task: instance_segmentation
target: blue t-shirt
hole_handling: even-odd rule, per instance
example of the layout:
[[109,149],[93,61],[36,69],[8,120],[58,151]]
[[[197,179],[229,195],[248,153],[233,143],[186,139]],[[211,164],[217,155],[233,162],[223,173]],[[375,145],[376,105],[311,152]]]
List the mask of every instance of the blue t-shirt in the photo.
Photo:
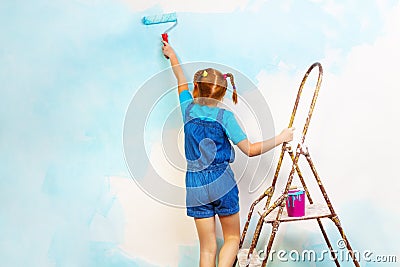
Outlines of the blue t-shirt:
[[[231,111],[225,110],[224,115],[222,121],[223,126],[228,137],[235,145],[241,141],[248,138],[243,131],[236,120],[234,115]],[[189,114],[193,117],[197,117],[206,120],[216,120],[217,115],[220,108],[216,107],[211,107],[203,105],[195,104],[191,110]],[[192,96],[188,90],[185,90],[180,93],[179,97],[182,115],[185,122],[185,113],[186,109],[193,100]]]

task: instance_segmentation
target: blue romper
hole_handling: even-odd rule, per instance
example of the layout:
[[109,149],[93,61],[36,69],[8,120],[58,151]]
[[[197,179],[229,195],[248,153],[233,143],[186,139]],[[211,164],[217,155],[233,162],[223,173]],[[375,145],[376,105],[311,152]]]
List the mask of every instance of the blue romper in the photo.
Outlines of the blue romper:
[[222,120],[225,110],[219,109],[216,121],[203,120],[199,118],[192,118],[189,113],[195,103],[191,103],[187,108],[185,112],[185,123],[184,127],[185,137],[185,153],[187,161],[186,184],[186,197],[187,215],[191,217],[200,218],[205,218],[212,217],[216,214],[223,216],[235,214],[239,211],[239,207],[238,188],[232,171],[229,164],[234,161],[235,155],[233,149],[222,125]]

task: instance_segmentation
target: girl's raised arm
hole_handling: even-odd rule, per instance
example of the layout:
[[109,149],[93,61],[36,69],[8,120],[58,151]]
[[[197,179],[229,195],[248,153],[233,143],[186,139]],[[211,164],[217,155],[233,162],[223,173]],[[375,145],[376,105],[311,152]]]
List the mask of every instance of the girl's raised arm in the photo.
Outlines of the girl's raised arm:
[[178,59],[174,51],[168,42],[162,41],[164,45],[163,44],[162,50],[165,56],[170,59],[170,62],[175,76],[177,80],[178,86],[178,94],[185,90],[188,90],[188,86],[186,78],[181,67]]

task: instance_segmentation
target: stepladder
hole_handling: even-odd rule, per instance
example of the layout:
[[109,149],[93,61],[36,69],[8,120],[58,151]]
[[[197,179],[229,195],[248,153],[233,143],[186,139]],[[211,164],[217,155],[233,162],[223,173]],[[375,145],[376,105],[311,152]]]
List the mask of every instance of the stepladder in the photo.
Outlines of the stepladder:
[[[338,267],[341,264],[336,256],[334,249],[322,222],[325,219],[330,219],[338,230],[341,237],[343,248],[347,249],[350,257],[355,266],[359,266],[358,261],[347,237],[337,214],[334,209],[310,154],[309,149],[305,142],[307,133],[320,89],[323,75],[323,69],[321,64],[317,62],[309,67],[303,78],[299,87],[288,127],[292,127],[294,122],[304,86],[310,74],[314,69],[318,70],[318,76],[314,91],[304,125],[301,133],[301,137],[297,144],[284,142],[281,147],[280,155],[278,161],[271,184],[250,206],[246,222],[242,231],[239,247],[240,250],[243,250],[244,241],[249,234],[251,241],[250,246],[246,251],[244,260],[238,258],[234,265],[239,261],[239,266],[256,266],[251,264],[264,225],[271,225],[271,230],[263,252],[262,262],[258,266],[267,266],[270,254],[281,223],[296,222],[308,220],[312,220],[316,221],[331,255],[331,258]],[[286,204],[288,197],[295,175],[300,181],[305,193],[306,198],[308,202],[305,208],[305,212],[304,216],[296,217],[289,217],[286,210]],[[299,161],[300,157],[304,157],[306,161],[306,167],[310,169],[315,182],[323,197],[323,201],[319,203],[313,200],[300,168]],[[274,201],[272,200],[274,193],[277,189],[277,182],[285,155],[288,155],[291,168],[282,193]],[[250,236],[249,225],[253,217],[259,218],[252,236]]]

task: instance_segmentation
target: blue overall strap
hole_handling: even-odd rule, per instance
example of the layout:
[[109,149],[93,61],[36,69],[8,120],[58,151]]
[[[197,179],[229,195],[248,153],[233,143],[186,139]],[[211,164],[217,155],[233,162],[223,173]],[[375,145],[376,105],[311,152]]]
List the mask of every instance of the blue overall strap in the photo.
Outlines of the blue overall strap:
[[219,109],[216,120],[222,125],[222,122],[223,116],[225,109]]
[[193,118],[190,116],[190,111],[194,105],[193,101],[192,103],[189,104],[185,111],[185,116],[184,120],[185,118],[185,123],[189,121],[189,120]]

